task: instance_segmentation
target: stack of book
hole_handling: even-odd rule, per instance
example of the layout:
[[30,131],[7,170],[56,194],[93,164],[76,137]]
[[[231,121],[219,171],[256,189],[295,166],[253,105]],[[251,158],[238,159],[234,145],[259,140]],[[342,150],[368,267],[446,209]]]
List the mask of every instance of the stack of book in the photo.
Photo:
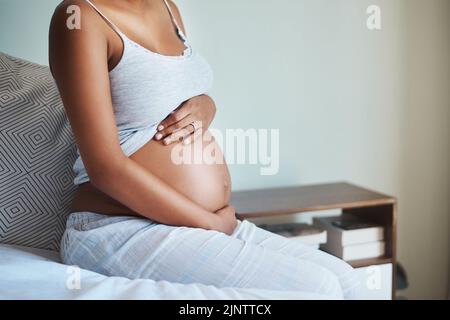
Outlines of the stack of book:
[[274,233],[287,237],[304,244],[317,248],[322,244],[325,244],[327,241],[327,232],[323,228],[303,223],[287,223],[283,224],[274,224],[270,225],[266,224],[259,225],[259,227]]
[[332,254],[346,261],[373,258],[379,257],[385,255],[384,228],[380,225],[365,221],[350,215],[342,216],[318,218],[313,218],[313,224],[326,230],[327,232],[327,239],[326,243],[320,245],[320,249]]

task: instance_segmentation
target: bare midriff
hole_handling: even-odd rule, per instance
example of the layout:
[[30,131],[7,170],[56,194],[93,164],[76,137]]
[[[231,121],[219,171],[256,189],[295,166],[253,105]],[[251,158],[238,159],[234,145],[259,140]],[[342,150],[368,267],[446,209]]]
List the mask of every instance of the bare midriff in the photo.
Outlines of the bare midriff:
[[[176,190],[207,210],[214,212],[224,207],[229,203],[231,190],[231,181],[228,169],[221,150],[216,141],[212,138],[208,131],[204,131],[202,137],[197,138],[192,144],[187,145],[177,142],[167,146],[153,139],[148,142],[141,148],[129,157]],[[71,208],[71,212],[87,211],[111,215],[140,215],[94,187],[89,181],[77,187]]]

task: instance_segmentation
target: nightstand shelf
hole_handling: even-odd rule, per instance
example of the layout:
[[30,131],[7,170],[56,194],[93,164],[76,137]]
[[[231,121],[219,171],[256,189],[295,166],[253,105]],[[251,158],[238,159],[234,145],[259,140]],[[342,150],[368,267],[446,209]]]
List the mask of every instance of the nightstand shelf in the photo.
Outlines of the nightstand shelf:
[[384,257],[352,261],[348,263],[357,268],[377,265],[392,264],[392,297],[395,297],[396,249],[397,199],[393,197],[373,191],[345,182],[336,183],[253,190],[233,192],[231,203],[235,206],[239,219],[261,218],[326,210],[341,209],[343,215],[352,214],[380,224],[384,227],[386,247],[386,253]]
[[354,268],[358,268],[363,267],[374,265],[379,265],[388,263],[392,263],[392,258],[384,256],[384,257],[375,258],[358,260],[350,261],[349,262]]

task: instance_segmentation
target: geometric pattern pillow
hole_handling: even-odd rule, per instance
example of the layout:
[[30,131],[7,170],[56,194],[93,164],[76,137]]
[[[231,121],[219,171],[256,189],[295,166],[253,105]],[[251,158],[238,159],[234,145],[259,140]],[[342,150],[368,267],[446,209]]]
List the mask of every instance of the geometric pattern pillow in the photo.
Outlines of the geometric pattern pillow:
[[0,52],[0,243],[20,245],[50,250],[59,250],[60,239],[64,230],[75,188],[73,183],[74,175],[72,167],[77,155],[73,134],[56,86],[48,67],[9,56]]

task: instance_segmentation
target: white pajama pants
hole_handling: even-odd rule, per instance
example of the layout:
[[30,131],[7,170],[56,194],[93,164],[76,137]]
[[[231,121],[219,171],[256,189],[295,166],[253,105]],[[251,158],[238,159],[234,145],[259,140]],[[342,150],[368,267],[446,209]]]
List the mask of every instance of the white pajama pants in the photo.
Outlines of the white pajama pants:
[[[163,280],[183,284],[201,283],[218,287],[265,289],[274,294],[286,292],[296,292],[310,294],[327,299],[358,299],[360,282],[353,268],[345,262],[329,254],[260,228],[248,221],[240,221],[231,236],[216,231],[187,227],[179,227],[162,224],[143,218],[124,216],[110,216],[89,212],[75,212],[70,215],[61,245],[61,256],[64,263],[74,265],[109,276],[120,276],[132,279],[151,279],[157,281]],[[280,297],[274,296],[267,299]]]

